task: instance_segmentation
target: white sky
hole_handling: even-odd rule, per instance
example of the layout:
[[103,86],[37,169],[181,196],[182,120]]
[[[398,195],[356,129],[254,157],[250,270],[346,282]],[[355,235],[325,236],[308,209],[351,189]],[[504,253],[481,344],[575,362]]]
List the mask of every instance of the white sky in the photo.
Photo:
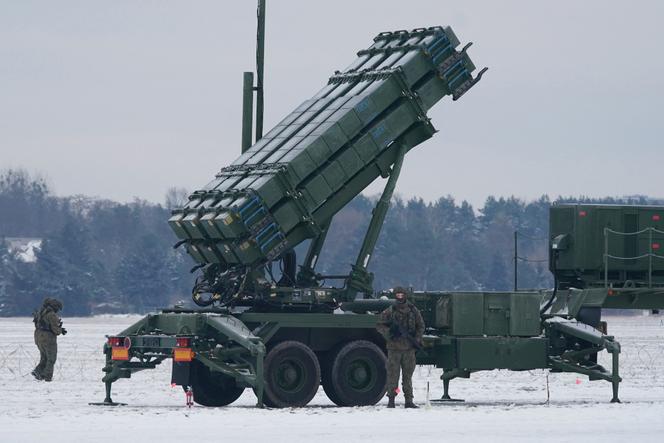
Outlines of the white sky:
[[[489,194],[534,199],[542,194],[599,196],[641,194],[664,198],[661,182],[664,132],[664,2],[652,1],[515,1],[267,0],[266,131],[293,108],[316,92],[336,69],[345,68],[379,31],[450,24],[463,42],[474,41],[470,54],[478,67],[491,67],[484,79],[459,101],[443,100],[429,113],[440,133],[408,154],[397,192],[404,197],[418,195],[430,200],[449,194],[480,207]],[[168,186],[181,186],[192,190],[205,184],[223,166],[233,161],[240,149],[242,71],[254,69],[255,1],[169,1],[165,0],[63,1],[0,0],[0,168],[21,167],[47,176],[60,196],[80,193],[126,201],[136,197],[161,202]]]

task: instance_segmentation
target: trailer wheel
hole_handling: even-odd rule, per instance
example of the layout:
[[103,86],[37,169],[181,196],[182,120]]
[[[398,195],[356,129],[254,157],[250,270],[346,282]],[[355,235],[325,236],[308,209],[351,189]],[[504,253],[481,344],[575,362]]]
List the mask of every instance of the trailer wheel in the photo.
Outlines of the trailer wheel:
[[371,342],[363,340],[348,342],[336,353],[331,372],[332,389],[336,398],[330,397],[338,406],[361,406],[374,405],[380,401],[385,394],[387,381],[386,364],[386,356],[378,346]]
[[245,389],[237,386],[234,379],[228,376],[217,373],[212,373],[209,368],[199,361],[195,360],[191,362],[191,378],[190,378],[194,401],[202,406],[217,407],[229,405],[239,398]]
[[320,384],[321,371],[317,357],[309,347],[300,342],[294,341],[286,341],[278,344],[268,352],[264,363],[266,405],[280,408],[287,407],[302,407],[309,403],[316,393]]

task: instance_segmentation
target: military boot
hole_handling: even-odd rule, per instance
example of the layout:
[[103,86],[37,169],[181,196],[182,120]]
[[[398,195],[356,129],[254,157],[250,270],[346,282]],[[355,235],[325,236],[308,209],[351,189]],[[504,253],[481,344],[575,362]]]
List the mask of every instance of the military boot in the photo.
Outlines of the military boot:
[[35,379],[39,380],[43,380],[42,376],[38,373],[36,369],[31,372]]
[[420,408],[418,406],[414,404],[412,400],[406,400],[405,405],[404,403],[404,408],[411,409],[416,409]]
[[388,403],[387,408],[395,408],[395,398],[393,397],[388,397]]

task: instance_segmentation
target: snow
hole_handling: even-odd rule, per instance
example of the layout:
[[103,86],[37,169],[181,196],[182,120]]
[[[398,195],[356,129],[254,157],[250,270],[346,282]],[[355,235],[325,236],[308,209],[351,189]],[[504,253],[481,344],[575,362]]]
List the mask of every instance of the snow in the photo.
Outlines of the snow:
[[275,410],[254,408],[255,398],[249,390],[234,404],[225,408],[186,407],[183,390],[170,387],[170,368],[168,364],[151,371],[144,371],[114,384],[113,400],[129,403],[121,408],[89,406],[87,402],[103,400],[104,388],[101,382],[103,361],[101,349],[105,334],[118,332],[139,318],[135,316],[104,316],[91,318],[64,318],[69,334],[59,340],[59,355],[53,383],[38,382],[29,375],[39,356],[32,341],[33,325],[30,318],[0,318],[0,442],[44,442],[179,441],[314,441],[318,442],[393,441],[557,441],[663,441],[664,426],[664,320],[660,317],[608,317],[610,331],[622,344],[621,369],[624,380],[621,386],[622,404],[610,404],[611,388],[609,383],[570,374],[548,374],[550,400],[547,404],[547,371],[495,371],[475,374],[468,380],[452,380],[451,395],[467,399],[465,403],[426,405],[426,387],[429,382],[432,399],[441,396],[440,370],[421,366],[416,370],[415,393],[420,410],[386,409],[384,401],[376,407],[335,408],[321,390],[307,408]]
[[17,259],[26,263],[33,263],[37,261],[36,253],[41,250],[42,244],[42,239],[34,238],[4,238],[10,252],[14,254]]

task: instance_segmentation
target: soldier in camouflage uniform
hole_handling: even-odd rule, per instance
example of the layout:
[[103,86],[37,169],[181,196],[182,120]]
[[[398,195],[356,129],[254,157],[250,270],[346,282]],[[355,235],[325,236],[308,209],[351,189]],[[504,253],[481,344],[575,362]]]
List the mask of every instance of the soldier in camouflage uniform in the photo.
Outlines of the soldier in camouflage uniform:
[[62,309],[63,305],[59,300],[52,298],[46,298],[43,303],[39,311],[34,314],[35,331],[34,335],[34,339],[40,353],[40,362],[32,372],[32,374],[36,379],[51,382],[53,375],[54,366],[57,356],[57,336],[67,334],[66,329],[62,327],[62,321],[57,313]]
[[398,390],[399,374],[402,370],[402,384],[405,400],[405,408],[418,408],[413,402],[412,376],[416,365],[415,354],[420,345],[424,331],[424,322],[418,309],[411,303],[407,301],[406,289],[398,287],[394,289],[396,304],[383,311],[381,315],[381,321],[376,328],[385,338],[388,352],[387,369],[387,386],[388,408],[395,408],[395,400]]

